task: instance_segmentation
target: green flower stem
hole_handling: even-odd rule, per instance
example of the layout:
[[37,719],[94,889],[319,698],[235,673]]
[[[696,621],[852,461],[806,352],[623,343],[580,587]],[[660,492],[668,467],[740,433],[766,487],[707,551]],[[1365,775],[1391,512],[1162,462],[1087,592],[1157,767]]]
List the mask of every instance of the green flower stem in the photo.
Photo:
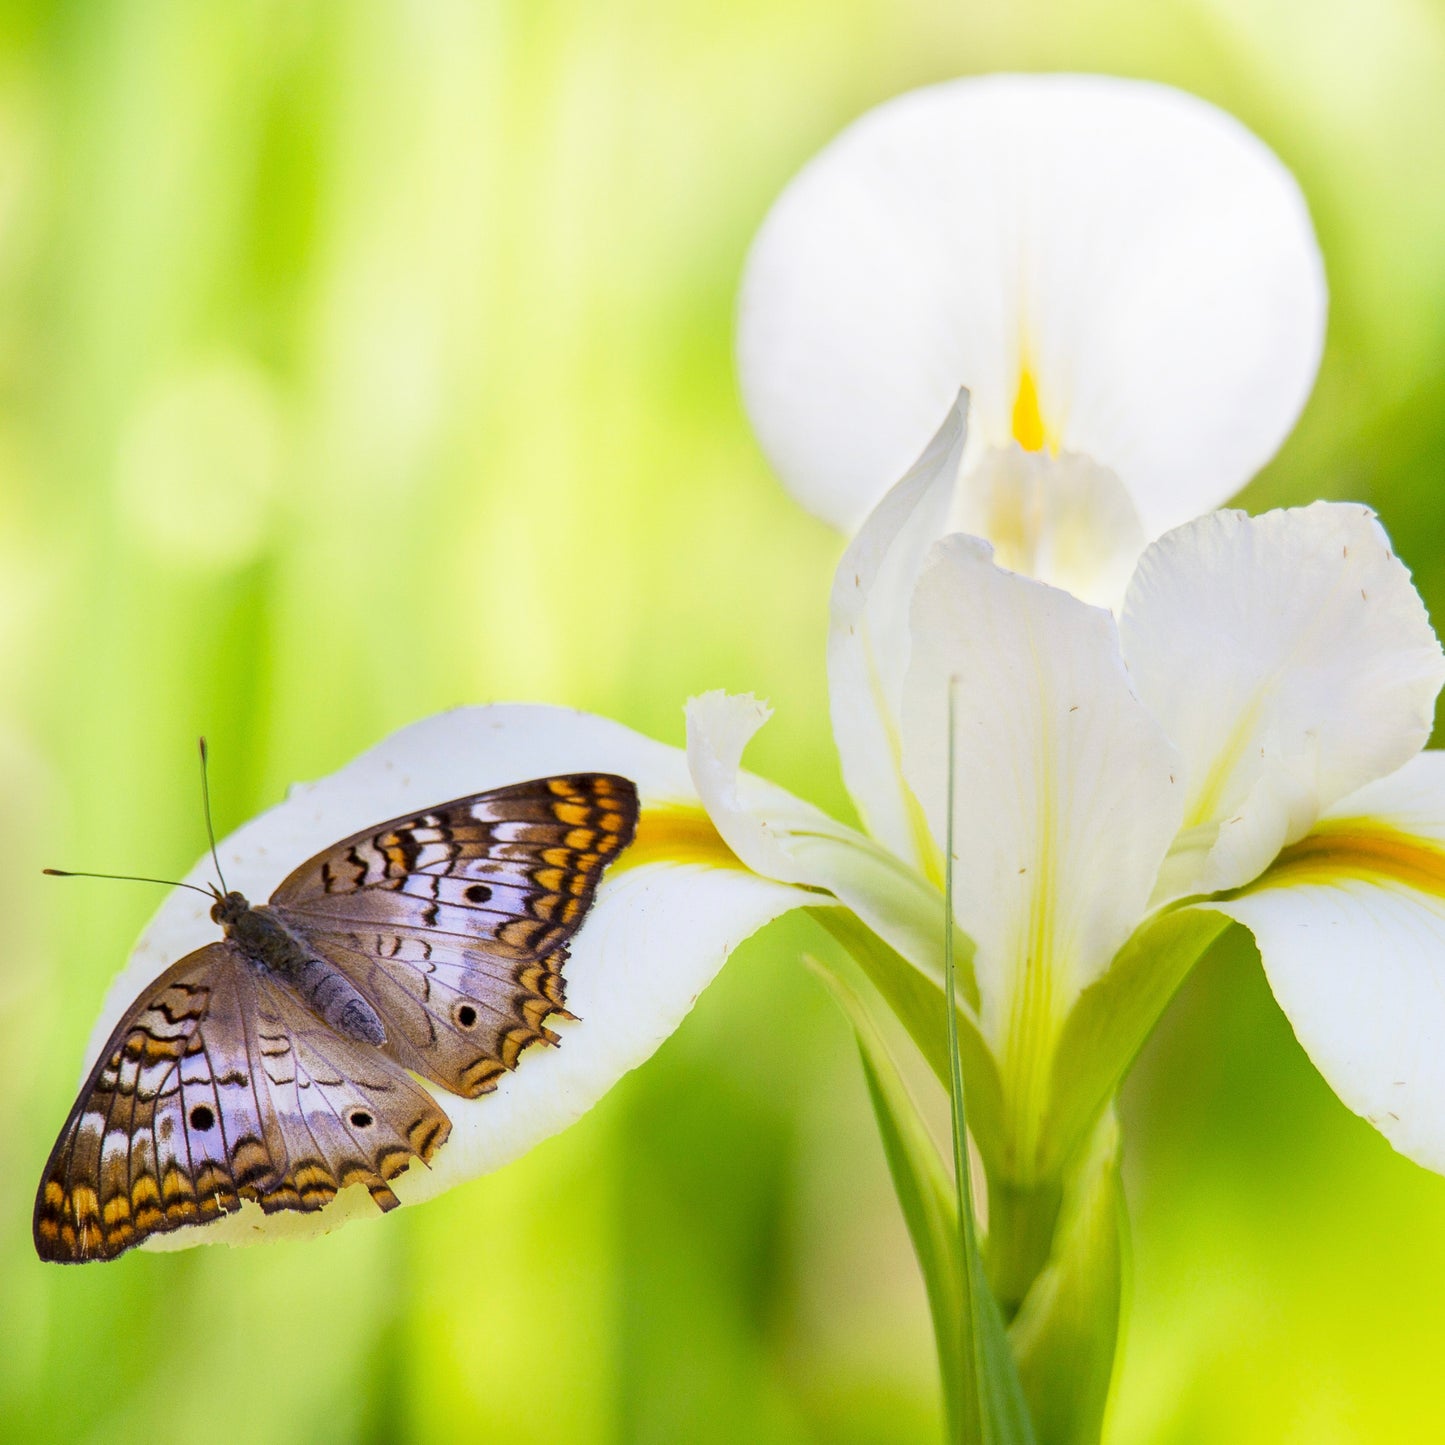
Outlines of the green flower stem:
[[988,1180],[988,1223],[985,1259],[990,1285],[1006,1319],[1012,1319],[1051,1257],[1064,1187],[1058,1180],[1020,1186],[990,1173]]
[[[947,1207],[959,1195],[941,1160],[920,1163],[926,1127],[902,1122],[912,1110],[886,1081],[879,1054],[860,1031],[874,1105],[930,1293],[949,1400],[952,1439],[971,1441],[1034,1438],[1042,1445],[1097,1445],[1112,1375],[1121,1312],[1125,1219],[1118,1169],[1118,1131],[1111,1104],[1131,1061],[1188,971],[1230,925],[1221,915],[1185,903],[1147,920],[1063,1020],[1026,1052],[1027,1078],[1000,1068],[973,1009],[961,1001],[950,1011],[945,983],[895,951],[846,907],[820,906],[808,911],[847,952],[877,992],[868,1008],[885,1008],[902,1024],[944,1088],[965,1103],[967,1127],[984,1165],[988,1202],[987,1236]],[[994,1319],[1007,1325],[1008,1343],[999,1355],[1000,1341]],[[987,1343],[992,1352],[987,1360],[976,1352]]]
[[[1114,1363],[1122,1290],[1122,1199],[1118,1185],[1118,1134],[1107,1096],[1086,1101],[1097,1123],[1072,1150],[1034,1156],[1035,1178],[1025,1183],[1004,1153],[1003,1094],[996,1064],[967,1007],[957,1008],[957,1053],[950,1055],[946,991],[894,951],[844,908],[818,907],[809,912],[844,949],[878,993],[859,994],[830,969],[829,981],[854,1022],[886,1151],[928,1288],[945,1385],[951,1440],[969,1443],[1033,1438],[1041,1445],[1096,1445]],[[967,1123],[984,1163],[988,1200],[987,1239],[970,1243],[973,1222],[965,1215],[960,1242],[954,1182],[888,1064],[869,1011],[886,1009],[903,1025],[945,1090],[954,1086],[954,1059],[961,1065]],[[1128,1008],[1130,988],[1112,994],[1134,1034],[1140,1013],[1155,1011],[1170,990],[1156,970],[1140,966],[1131,950],[1131,965],[1150,981],[1151,1000]],[[1216,931],[1202,924],[1193,938],[1164,934],[1177,945],[1167,950],[1171,974]],[[1008,1347],[998,1352],[995,1319],[1007,1324]],[[1010,1358],[1017,1363],[1017,1385],[1010,1385]],[[1103,1077],[1115,1077],[1118,1066],[1102,1064]],[[980,1280],[969,1258],[982,1264]],[[977,1353],[988,1342],[988,1359]]]
[[1127,1222],[1119,1173],[1119,1129],[1112,1109],[1106,1111],[1064,1188],[1049,1262],[1038,1275],[1010,1326],[1010,1339],[1039,1445],[1098,1445],[1113,1372],[1121,1314]]
[[1037,1445],[1002,1317],[984,1276],[967,1191],[961,1198],[922,1115],[905,1086],[870,1013],[879,1003],[868,1003],[834,972],[815,964],[855,1029],[863,1068],[889,1167],[925,1282],[934,1324],[950,1445]]

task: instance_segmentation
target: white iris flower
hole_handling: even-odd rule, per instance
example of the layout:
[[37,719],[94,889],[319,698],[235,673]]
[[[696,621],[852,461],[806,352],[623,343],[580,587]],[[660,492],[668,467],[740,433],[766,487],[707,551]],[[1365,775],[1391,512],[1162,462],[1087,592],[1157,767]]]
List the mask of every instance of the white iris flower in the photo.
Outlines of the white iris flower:
[[[846,782],[872,838],[932,885],[942,881],[950,692],[955,704],[956,922],[974,941],[971,1020],[999,1072],[997,1131],[974,1119],[989,1164],[1022,1184],[1056,1174],[1108,1097],[1171,989],[1228,916],[1252,929],[1276,994],[1310,1055],[1343,1099],[1415,1160],[1445,1166],[1445,764],[1424,748],[1445,663],[1417,593],[1372,514],[1360,506],[1322,504],[1258,517],[1206,512],[1233,494],[1278,447],[1304,403],[1320,357],[1325,315],[1324,273],[1301,194],[1274,155],[1212,106],[1159,86],[1097,77],[1002,76],[948,83],[904,96],[864,116],[802,171],[770,213],[750,256],[739,322],[743,391],[766,451],[803,505],[855,535],[836,573],[828,651],[832,720]],[[889,940],[929,972],[934,962],[894,934]],[[718,798],[701,792],[736,848]],[[754,867],[798,882],[754,851]]]
[[961,386],[972,393],[971,428],[950,529],[987,537],[1002,564],[1113,605],[1145,541],[1226,501],[1273,453],[1292,427],[1312,385],[1323,342],[1326,302],[1322,263],[1299,188],[1273,154],[1231,117],[1169,87],[1104,77],[1005,75],[955,81],[906,94],[866,114],[807,165],[774,206],[752,248],[742,289],[738,349],[743,394],[763,446],[783,481],[808,510],[851,533],[920,453]]

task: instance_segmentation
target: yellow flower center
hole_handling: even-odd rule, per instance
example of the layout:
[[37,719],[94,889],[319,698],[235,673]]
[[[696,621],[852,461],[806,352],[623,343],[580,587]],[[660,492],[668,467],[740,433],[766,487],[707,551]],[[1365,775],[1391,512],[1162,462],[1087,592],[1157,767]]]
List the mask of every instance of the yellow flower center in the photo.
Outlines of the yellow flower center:
[[697,805],[678,803],[649,806],[641,812],[634,842],[618,858],[613,871],[618,872],[648,864],[700,865],[746,871],[745,866],[722,839],[704,809]]
[[1031,370],[1026,364],[1021,370],[1017,392],[1012,413],[1012,434],[1025,451],[1057,450],[1046,430],[1040,408],[1037,386]]

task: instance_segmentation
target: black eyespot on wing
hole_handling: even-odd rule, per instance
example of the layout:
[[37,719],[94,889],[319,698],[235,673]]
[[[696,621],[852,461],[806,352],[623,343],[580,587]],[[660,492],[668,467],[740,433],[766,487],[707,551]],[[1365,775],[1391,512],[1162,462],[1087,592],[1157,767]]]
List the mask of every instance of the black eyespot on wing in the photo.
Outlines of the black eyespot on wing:
[[189,1119],[191,1127],[201,1133],[209,1132],[215,1125],[215,1116],[213,1110],[205,1104],[196,1104],[190,1112]]
[[471,1028],[477,1021],[477,1011],[471,1004],[463,1003],[456,1009],[456,1019],[459,1025],[465,1028]]
[[356,1109],[350,1113],[350,1122],[354,1127],[361,1128],[371,1127],[374,1117],[366,1110]]
[[492,896],[492,889],[484,884],[474,883],[465,888],[465,896],[471,903],[482,904],[488,902]]

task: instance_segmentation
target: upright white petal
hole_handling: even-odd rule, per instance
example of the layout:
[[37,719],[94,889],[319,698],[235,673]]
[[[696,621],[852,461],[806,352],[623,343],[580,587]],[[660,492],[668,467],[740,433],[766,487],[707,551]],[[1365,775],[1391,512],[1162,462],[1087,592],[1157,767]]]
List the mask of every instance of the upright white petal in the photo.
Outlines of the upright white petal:
[[1009,570],[1050,583],[1092,604],[1118,609],[1147,537],[1132,501],[1115,473],[1084,456],[1070,452],[1056,455],[1027,450],[1015,443],[1003,448],[991,448],[959,478],[948,529],[984,538],[995,547],[995,561]]
[[977,942],[976,964],[985,1031],[1006,1060],[1024,1013],[1056,1025],[1080,990],[1097,977],[1140,920],[1183,807],[1183,781],[1176,751],[1129,685],[1112,616],[1055,589],[1009,574],[992,564],[987,546],[964,536],[939,542],[916,589],[913,610],[913,652],[903,698],[904,769],[942,840],[948,799],[948,696],[955,679],[954,882],[959,923]]
[[1137,690],[1184,756],[1188,785],[1183,832],[1160,885],[1171,896],[1228,889],[1254,878],[1284,845],[1302,836],[1325,806],[1398,767],[1423,747],[1432,726],[1434,699],[1445,677],[1445,661],[1409,575],[1371,512],[1357,504],[1320,504],[1253,517],[1240,512],[1220,512],[1177,529],[1147,549],[1130,588],[1120,626],[1122,643]]
[[1229,497],[1272,455],[1293,424],[1314,380],[1322,345],[1326,304],[1322,265],[1302,194],[1275,156],[1235,120],[1196,98],[1158,85],[1097,76],[1016,75],[957,80],[902,95],[860,118],[802,170],[770,212],[750,254],[741,297],[738,348],[744,399],[764,447],[786,485],[815,514],[851,531],[914,458],[960,385],[974,395],[974,454],[1014,442],[1083,455],[1119,475],[1151,537]]
[[1273,991],[1307,1054],[1346,1105],[1376,1126],[1397,1150],[1433,1170],[1445,1172],[1445,927],[1445,755],[1433,752],[1415,757],[1398,772],[1338,802],[1315,830],[1284,854],[1260,881],[1232,901],[1208,905],[1244,923],[1254,935]]
[[[392,1186],[404,1203],[414,1203],[511,1161],[582,1115],[625,1073],[647,1059],[680,1022],[731,951],[759,926],[812,896],[747,871],[706,823],[681,753],[603,718],[541,705],[461,708],[401,730],[332,776],[294,788],[286,800],[230,835],[218,847],[228,885],[260,903],[295,864],[340,838],[393,816],[475,791],[552,773],[591,770],[616,771],[637,783],[643,810],[637,840],[605,876],[592,909],[572,943],[565,973],[570,1021],[552,1020],[561,1046],[529,1048],[494,1093],[470,1101],[433,1088],[454,1129],[428,1169],[416,1164]],[[89,1053],[93,1057],[126,1005],[171,961],[219,936],[205,900],[179,890],[163,904],[110,992]],[[263,1214],[254,1204],[208,1225],[153,1238],[154,1249],[314,1234],[378,1212],[363,1188],[348,1188],[317,1215]],[[207,857],[187,877],[204,885],[213,874]]]
[[919,460],[878,504],[844,554],[836,572],[831,595],[828,670],[832,726],[846,784],[870,833],[913,867],[937,878],[937,854],[916,800],[902,773],[899,712],[911,648],[909,614],[913,588],[931,547],[947,531],[967,430],[968,396],[960,392]]

